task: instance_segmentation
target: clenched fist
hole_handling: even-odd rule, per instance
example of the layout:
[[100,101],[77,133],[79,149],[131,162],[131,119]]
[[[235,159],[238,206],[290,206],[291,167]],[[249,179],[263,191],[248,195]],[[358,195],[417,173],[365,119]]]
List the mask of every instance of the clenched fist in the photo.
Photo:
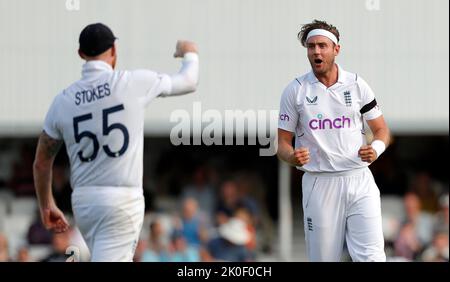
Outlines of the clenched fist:
[[364,145],[359,149],[358,154],[362,161],[366,162],[371,163],[377,159],[377,152],[373,149],[371,145]]
[[182,40],[178,40],[176,46],[176,50],[174,54],[174,58],[183,57],[186,53],[191,52],[198,53],[198,49],[196,44],[190,41]]
[[310,159],[309,151],[308,148],[304,147],[300,147],[300,148],[294,150],[290,157],[290,163],[296,166],[302,166],[308,163]]

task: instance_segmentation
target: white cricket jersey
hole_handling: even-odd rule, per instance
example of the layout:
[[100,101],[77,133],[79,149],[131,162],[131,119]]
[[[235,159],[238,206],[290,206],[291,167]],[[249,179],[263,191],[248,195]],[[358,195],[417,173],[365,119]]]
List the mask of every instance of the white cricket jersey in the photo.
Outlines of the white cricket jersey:
[[304,147],[308,148],[310,153],[310,162],[297,168],[309,172],[330,172],[345,171],[370,165],[366,162],[363,162],[358,155],[358,151],[362,145],[366,145],[365,131],[363,119],[368,120],[374,119],[382,115],[381,111],[377,105],[373,92],[366,82],[358,75],[345,71],[338,65],[338,80],[335,84],[328,88],[317,79],[312,71],[292,81],[282,93],[278,128],[295,133],[295,148]]
[[[89,61],[83,65],[82,78],[56,96],[46,116],[44,127],[45,132],[54,139],[64,140],[71,167],[71,184],[73,188],[98,186],[117,187],[135,187],[142,188],[143,168],[143,150],[144,116],[145,107],[156,97],[191,92],[191,90],[183,91],[183,85],[174,81],[181,80],[182,75],[170,76],[166,74],[161,74],[148,70],[124,71],[114,71],[110,65],[102,61]],[[193,78],[196,84],[198,68],[198,55],[193,53],[188,53],[184,55],[182,71],[187,68],[186,65],[192,64]]]

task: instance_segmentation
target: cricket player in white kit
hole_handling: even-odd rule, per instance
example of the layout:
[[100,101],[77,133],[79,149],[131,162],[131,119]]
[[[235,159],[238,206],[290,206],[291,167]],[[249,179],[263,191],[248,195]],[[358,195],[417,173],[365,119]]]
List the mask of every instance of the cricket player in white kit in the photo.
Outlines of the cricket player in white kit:
[[[356,74],[345,71],[334,61],[340,50],[338,30],[325,22],[316,20],[311,23],[304,25],[297,36],[305,48],[313,71],[295,79],[286,87],[281,97],[278,136],[278,154],[279,158],[305,172],[302,181],[303,206],[307,253],[309,261],[340,261],[345,241],[353,261],[385,261],[380,202],[380,193],[368,166],[380,156],[389,143],[390,133],[371,89],[363,79]],[[372,143],[367,145],[364,121],[366,121],[374,136]],[[291,144],[295,133],[295,147]]]
[[143,175],[143,136],[145,107],[156,97],[186,94],[195,91],[198,81],[198,58],[196,45],[188,41],[178,41],[174,56],[183,58],[180,71],[173,75],[161,74],[149,70],[121,71],[114,70],[117,56],[115,42],[116,38],[107,26],[97,23],[88,26],[81,32],[79,54],[86,62],[83,66],[81,79],[68,87],[55,97],[46,117],[43,131],[39,139],[34,166],[34,178],[43,224],[56,232],[65,232],[68,227],[67,221],[56,205],[51,192],[52,166],[55,156],[64,141],[70,161],[73,211],[76,222],[90,250],[92,261],[132,261],[138,238],[142,227],[144,214],[144,203],[142,183]]

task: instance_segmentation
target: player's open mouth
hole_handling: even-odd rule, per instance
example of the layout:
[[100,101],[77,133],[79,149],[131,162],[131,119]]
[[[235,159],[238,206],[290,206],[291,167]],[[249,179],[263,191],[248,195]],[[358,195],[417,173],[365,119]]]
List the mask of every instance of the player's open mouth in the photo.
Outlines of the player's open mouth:
[[315,59],[314,61],[315,65],[319,66],[323,61],[320,59]]

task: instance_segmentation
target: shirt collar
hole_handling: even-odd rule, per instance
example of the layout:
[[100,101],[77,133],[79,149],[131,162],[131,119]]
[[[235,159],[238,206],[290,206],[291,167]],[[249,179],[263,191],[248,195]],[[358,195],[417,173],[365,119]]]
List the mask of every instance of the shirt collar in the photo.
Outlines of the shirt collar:
[[[336,63],[336,64],[338,68],[338,79],[337,83],[343,84],[345,81],[345,71],[341,68],[339,64]],[[308,75],[308,80],[311,84],[318,83],[319,81],[312,70],[311,70],[309,74]]]
[[113,68],[107,63],[103,61],[99,60],[92,60],[94,61],[89,61],[84,64],[82,68],[82,77],[84,78],[95,75],[96,74],[104,72],[112,72]]

